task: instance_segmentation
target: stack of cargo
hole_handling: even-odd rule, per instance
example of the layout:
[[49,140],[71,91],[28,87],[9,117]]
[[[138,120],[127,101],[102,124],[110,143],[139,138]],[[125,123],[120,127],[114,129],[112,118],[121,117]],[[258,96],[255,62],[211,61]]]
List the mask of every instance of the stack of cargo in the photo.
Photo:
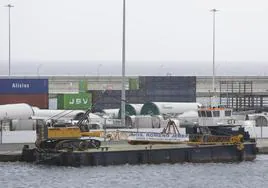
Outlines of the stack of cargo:
[[[196,102],[196,76],[189,76],[185,77],[181,76],[142,76],[138,79],[140,80],[134,79],[129,80],[129,90],[126,90],[126,103],[143,104],[147,102]],[[92,96],[93,107],[95,111],[100,111],[103,109],[107,109],[120,108],[121,104],[121,90],[109,90],[101,91],[91,90]]]
[[163,77],[155,76],[147,76],[145,77],[139,77],[139,87],[141,91],[144,91],[147,97],[147,101],[146,102],[150,101],[153,102],[195,102],[196,100],[196,77],[194,76],[167,76]]
[[148,101],[146,93],[142,90],[138,89],[140,90],[128,90],[126,91],[126,95],[127,101],[131,103],[135,103],[138,104],[138,103],[142,104],[147,101]]
[[88,81],[86,80],[80,80],[79,83],[79,93],[74,93],[58,94],[57,97],[57,109],[66,110],[87,110],[92,108],[92,94],[87,93],[88,87]]
[[25,78],[19,79],[12,78],[10,79],[0,79],[0,104],[7,104],[24,103],[41,108],[45,109],[48,108],[48,79],[23,79]]
[[90,108],[91,108],[92,104],[92,95],[88,93],[79,93],[75,94],[58,94],[57,97],[57,107],[58,109],[69,110],[86,110]]
[[103,110],[104,109],[115,109],[120,107],[121,99],[121,91],[119,90],[108,90],[104,91],[96,90],[91,90],[88,92],[92,94],[92,103],[93,111],[95,111],[99,112]]

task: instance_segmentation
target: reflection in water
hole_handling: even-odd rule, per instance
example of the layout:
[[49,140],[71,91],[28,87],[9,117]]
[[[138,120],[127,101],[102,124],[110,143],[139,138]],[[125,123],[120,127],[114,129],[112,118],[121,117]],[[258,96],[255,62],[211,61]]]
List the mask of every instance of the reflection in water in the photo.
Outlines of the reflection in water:
[[229,163],[216,163],[194,164],[189,163],[179,164],[145,165],[128,165],[101,167],[81,167],[77,168],[71,167],[62,167],[35,165],[23,163],[0,163],[1,176],[0,177],[0,184],[2,188],[11,187],[45,187],[49,188],[72,187],[94,187],[98,188],[109,187],[122,187],[126,188],[133,187],[155,187],[159,188],[178,187],[195,187],[199,188],[216,187],[232,187],[230,188],[239,187],[268,187],[268,155],[258,155],[257,159],[253,162]]

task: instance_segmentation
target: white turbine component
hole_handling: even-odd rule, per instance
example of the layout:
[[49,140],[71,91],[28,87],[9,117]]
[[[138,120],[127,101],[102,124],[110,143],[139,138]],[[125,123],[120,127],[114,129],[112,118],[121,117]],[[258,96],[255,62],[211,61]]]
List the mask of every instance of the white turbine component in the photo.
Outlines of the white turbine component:
[[[103,125],[105,120],[101,116],[91,113],[89,113],[88,118],[88,123],[91,124],[101,124]],[[71,121],[74,125],[75,124],[80,120],[73,120]]]
[[[142,106],[144,105],[142,104],[126,104],[125,107],[125,115],[130,115],[128,116],[136,115],[140,115]],[[121,108],[119,111],[119,115],[121,115]]]
[[[127,104],[130,106],[135,110],[136,114],[136,115],[140,115],[141,109],[143,105],[144,104]],[[126,104],[126,106],[127,106],[127,105]]]
[[29,130],[35,130],[36,128],[36,120],[30,119],[28,120],[12,120],[10,126],[10,128],[8,128],[12,131],[16,131]]
[[40,109],[34,108],[34,116],[31,118],[36,119],[41,119],[48,120],[46,119],[63,120],[75,120],[82,116],[85,112],[82,110],[54,110]]
[[135,124],[136,116],[133,115],[133,116],[126,115],[126,120],[125,121],[126,127],[133,128],[137,127],[136,126]]
[[196,111],[189,111],[185,112],[177,116],[178,120],[179,120],[180,124],[181,127],[190,126],[196,125],[198,122],[198,112]]
[[198,118],[198,112],[196,111],[188,111],[183,113],[179,115],[178,114],[178,118],[190,118],[188,117],[192,118],[190,117],[197,118]]
[[180,102],[176,103],[172,102],[149,102],[144,104],[141,110],[141,115],[158,115],[167,114],[174,115],[184,113],[184,112],[193,110],[196,111],[203,105],[199,103],[190,103],[185,102],[181,103]]
[[144,128],[153,128],[152,119],[153,118],[149,115],[140,115],[138,116],[137,117],[136,115],[134,124],[135,126],[131,128],[139,128],[137,129]]
[[34,114],[33,108],[29,105],[25,103],[19,103],[17,104],[12,104],[0,105],[0,120],[7,119],[11,120],[14,119],[18,119],[16,120],[23,119],[30,119]]
[[105,114],[106,115],[107,115],[111,118],[119,118],[119,108],[117,109],[103,109],[103,111]]
[[162,124],[162,123],[164,120],[163,116],[159,115],[155,115],[157,116],[152,116],[152,127],[155,128],[160,128]]
[[89,123],[93,124],[94,123],[98,123],[103,125],[104,123],[104,118],[101,117],[101,116],[91,113],[89,115]]

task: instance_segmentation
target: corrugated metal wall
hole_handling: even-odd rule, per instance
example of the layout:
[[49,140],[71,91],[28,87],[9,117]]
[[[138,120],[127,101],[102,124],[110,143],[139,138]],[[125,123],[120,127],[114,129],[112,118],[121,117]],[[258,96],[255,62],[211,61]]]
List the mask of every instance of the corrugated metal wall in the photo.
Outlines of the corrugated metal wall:
[[32,106],[35,106],[40,108],[47,109],[48,107],[48,94],[1,94],[0,97],[0,104],[11,104],[22,103],[26,103]]

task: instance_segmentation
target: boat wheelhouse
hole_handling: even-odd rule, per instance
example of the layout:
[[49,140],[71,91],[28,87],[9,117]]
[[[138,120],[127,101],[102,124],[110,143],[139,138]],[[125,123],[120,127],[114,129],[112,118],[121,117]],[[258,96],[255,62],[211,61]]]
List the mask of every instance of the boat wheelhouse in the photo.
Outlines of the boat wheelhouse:
[[232,109],[228,108],[220,107],[203,107],[198,109],[198,122],[199,126],[204,126],[208,127],[213,126],[219,126],[224,125],[222,126],[229,125],[235,125],[236,122],[232,115]]

